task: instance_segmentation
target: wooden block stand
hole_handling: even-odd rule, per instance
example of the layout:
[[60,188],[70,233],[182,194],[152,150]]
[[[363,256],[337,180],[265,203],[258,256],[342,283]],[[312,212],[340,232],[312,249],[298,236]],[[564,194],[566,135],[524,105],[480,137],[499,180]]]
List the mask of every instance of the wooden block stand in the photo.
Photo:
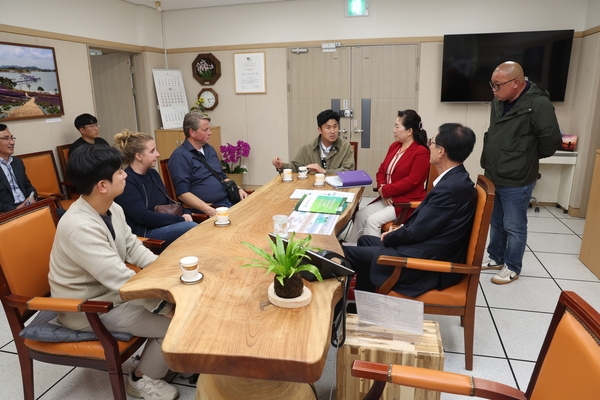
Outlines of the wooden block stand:
[[[365,335],[357,330],[357,315],[349,314],[347,320],[347,334],[345,344],[338,351],[336,377],[336,399],[341,400],[360,400],[366,395],[373,383],[371,380],[356,378],[351,376],[351,369],[353,361],[357,359],[382,363],[415,366],[438,370],[443,370],[444,362],[444,353],[438,323],[431,321],[424,321],[424,335],[420,343],[414,344],[397,340],[388,340]],[[387,384],[381,398],[385,400],[440,400],[440,393],[397,385]]]

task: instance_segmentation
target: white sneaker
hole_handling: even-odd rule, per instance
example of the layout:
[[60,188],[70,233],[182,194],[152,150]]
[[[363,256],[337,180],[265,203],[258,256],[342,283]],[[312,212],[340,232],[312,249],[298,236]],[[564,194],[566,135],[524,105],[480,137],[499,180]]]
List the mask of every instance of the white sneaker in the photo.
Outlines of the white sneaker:
[[518,279],[519,275],[515,272],[509,269],[505,266],[498,272],[498,273],[491,278],[491,282],[498,284],[506,284]]
[[141,398],[147,400],[173,400],[178,398],[179,394],[176,388],[165,381],[161,379],[154,379],[145,375],[137,381],[133,381],[131,374],[128,377],[128,381],[126,387],[127,394],[135,398]]
[[481,270],[501,270],[503,266],[504,268],[505,263],[500,263],[500,264],[495,261],[488,256],[482,262]]

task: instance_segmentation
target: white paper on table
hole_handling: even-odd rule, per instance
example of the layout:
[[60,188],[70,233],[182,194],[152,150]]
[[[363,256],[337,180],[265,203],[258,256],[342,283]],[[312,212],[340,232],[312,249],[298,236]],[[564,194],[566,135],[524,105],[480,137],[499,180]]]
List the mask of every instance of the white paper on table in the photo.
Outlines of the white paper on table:
[[308,194],[314,194],[326,196],[332,196],[345,197],[348,203],[352,203],[355,197],[355,193],[351,192],[343,192],[331,190],[327,191],[323,190],[316,190],[296,189],[289,198],[292,199],[300,199],[303,195]]
[[358,318],[359,322],[364,322],[374,324],[420,335],[423,335],[423,324],[424,304],[420,301],[398,298],[386,295],[356,290],[355,294]]
[[289,227],[288,231],[291,232],[315,234],[331,235],[339,218],[339,215],[293,211],[288,218]]

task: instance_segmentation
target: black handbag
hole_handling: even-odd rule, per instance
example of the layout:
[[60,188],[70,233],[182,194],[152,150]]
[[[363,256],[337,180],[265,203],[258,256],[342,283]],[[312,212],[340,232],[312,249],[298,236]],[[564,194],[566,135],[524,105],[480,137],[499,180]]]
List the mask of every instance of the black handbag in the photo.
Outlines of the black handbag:
[[228,181],[223,181],[222,183],[226,191],[228,197],[232,204],[236,204],[241,201],[241,198],[239,193],[239,189],[237,185],[234,180],[230,180]]
[[233,206],[241,201],[241,198],[239,193],[239,189],[236,183],[232,180],[227,181],[223,180],[221,176],[209,165],[204,156],[194,152],[193,154],[197,157],[222,184],[226,192],[228,198]]

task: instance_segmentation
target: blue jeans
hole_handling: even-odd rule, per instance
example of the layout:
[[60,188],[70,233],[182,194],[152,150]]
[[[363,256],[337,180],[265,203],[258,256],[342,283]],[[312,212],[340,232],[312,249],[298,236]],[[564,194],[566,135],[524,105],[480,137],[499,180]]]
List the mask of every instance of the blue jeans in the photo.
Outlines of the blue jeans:
[[197,226],[197,223],[192,221],[183,221],[181,222],[153,229],[146,230],[146,237],[153,239],[165,240],[167,245],[171,244],[175,240],[189,230]]
[[508,269],[520,275],[522,267],[522,261],[526,245],[527,237],[527,211],[535,183],[532,183],[522,187],[518,187],[496,186],[493,212],[491,217],[490,242],[487,250],[491,258],[498,263],[504,263]]

